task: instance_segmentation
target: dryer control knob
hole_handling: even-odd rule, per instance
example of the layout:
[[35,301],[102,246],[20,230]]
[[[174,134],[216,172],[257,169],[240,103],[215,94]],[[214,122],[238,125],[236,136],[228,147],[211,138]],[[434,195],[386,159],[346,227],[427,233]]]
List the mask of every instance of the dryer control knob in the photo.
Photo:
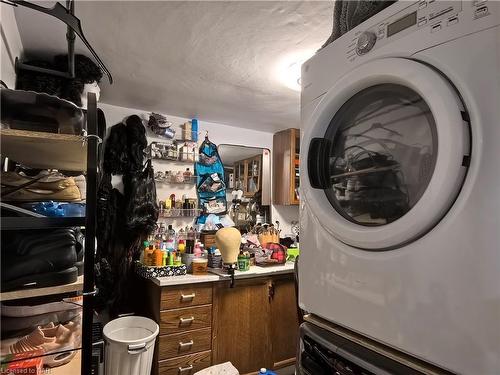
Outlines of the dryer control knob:
[[372,49],[376,42],[377,38],[375,33],[367,31],[367,32],[362,33],[358,38],[357,42],[356,51],[358,55],[362,55],[368,52]]

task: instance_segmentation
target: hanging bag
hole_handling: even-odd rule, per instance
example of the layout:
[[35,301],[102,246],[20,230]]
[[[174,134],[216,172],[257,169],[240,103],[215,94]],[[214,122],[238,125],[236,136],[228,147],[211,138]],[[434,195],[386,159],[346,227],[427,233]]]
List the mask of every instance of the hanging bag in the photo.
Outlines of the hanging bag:
[[198,176],[197,185],[197,189],[199,201],[199,205],[202,210],[204,215],[215,214],[222,215],[227,212],[226,190],[224,182],[224,168],[218,152],[217,146],[206,137],[199,149],[199,159],[196,165],[196,175]]

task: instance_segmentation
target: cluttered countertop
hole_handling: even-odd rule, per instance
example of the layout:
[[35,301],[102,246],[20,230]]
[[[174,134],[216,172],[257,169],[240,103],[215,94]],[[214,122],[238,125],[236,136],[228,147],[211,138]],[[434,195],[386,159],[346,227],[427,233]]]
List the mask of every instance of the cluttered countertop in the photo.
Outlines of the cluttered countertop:
[[[227,280],[231,277],[224,270],[220,269],[209,269],[207,275],[196,275],[188,274],[180,276],[170,277],[159,277],[151,278],[150,280],[157,285],[162,287],[167,286],[181,285],[197,283],[214,282]],[[294,267],[294,262],[288,262],[282,265],[269,266],[265,267],[257,266],[250,266],[249,271],[235,271],[235,279],[240,279],[260,277],[272,275],[293,273]]]

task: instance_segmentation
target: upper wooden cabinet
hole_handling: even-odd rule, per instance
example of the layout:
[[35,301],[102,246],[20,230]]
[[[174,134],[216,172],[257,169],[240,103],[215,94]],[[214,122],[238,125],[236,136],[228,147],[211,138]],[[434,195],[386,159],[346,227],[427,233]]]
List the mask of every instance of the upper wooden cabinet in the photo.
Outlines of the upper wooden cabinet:
[[256,156],[239,161],[234,163],[234,174],[235,188],[243,191],[245,197],[252,197],[256,192],[260,190],[261,186],[262,168],[262,155],[258,155]]
[[299,200],[298,190],[299,188],[299,166],[300,144],[300,130],[292,128],[274,134],[273,141],[273,203],[277,205],[299,205]]

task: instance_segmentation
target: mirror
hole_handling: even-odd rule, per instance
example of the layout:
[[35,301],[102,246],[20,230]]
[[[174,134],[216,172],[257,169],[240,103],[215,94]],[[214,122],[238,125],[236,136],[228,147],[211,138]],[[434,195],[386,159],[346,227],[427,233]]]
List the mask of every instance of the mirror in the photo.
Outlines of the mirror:
[[262,148],[226,144],[222,144],[217,147],[224,167],[225,173],[228,208],[228,212],[238,229],[243,231],[251,229],[256,223],[264,223],[268,221],[270,217],[271,191],[271,165],[270,150]]

